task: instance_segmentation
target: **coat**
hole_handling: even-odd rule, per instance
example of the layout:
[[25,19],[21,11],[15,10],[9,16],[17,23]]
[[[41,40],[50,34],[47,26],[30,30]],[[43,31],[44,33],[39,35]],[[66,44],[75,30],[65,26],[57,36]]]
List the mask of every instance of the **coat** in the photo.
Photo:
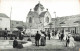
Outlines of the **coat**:
[[38,33],[36,33],[35,38],[35,40],[39,40],[41,35]]

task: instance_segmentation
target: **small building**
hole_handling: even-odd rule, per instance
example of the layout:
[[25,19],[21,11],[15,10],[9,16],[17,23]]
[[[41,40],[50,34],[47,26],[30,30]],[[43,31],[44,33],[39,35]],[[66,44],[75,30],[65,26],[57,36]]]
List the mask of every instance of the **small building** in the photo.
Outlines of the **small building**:
[[8,31],[9,29],[10,31],[10,19],[6,14],[2,13],[0,13],[0,30],[5,30],[6,27]]
[[19,30],[15,27],[24,27],[25,25],[23,21],[19,21],[11,20],[11,29],[12,31],[17,30]]

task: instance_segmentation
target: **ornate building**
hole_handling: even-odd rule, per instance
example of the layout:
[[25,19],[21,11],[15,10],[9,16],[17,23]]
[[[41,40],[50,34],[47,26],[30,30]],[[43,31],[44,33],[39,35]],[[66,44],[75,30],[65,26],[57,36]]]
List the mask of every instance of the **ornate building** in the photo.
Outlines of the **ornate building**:
[[30,30],[33,34],[36,33],[37,29],[39,31],[40,30],[44,30],[47,24],[48,25],[51,21],[51,16],[47,8],[45,12],[44,9],[43,5],[39,2],[36,6],[35,4],[34,11],[32,11],[31,8],[27,16],[26,21],[27,25],[27,29],[26,32],[30,32]]

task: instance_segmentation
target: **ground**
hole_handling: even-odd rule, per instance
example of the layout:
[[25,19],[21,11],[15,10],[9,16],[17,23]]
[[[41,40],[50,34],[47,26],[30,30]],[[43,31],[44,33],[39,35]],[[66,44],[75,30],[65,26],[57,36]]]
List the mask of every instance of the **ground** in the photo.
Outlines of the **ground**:
[[[76,45],[74,48],[66,47],[65,46],[65,41],[56,40],[56,39],[47,40],[46,42],[46,46],[38,46],[40,47],[35,46],[34,42],[34,38],[31,38],[33,43],[33,45],[31,46],[20,49],[15,49],[17,48],[12,49],[0,50],[1,51],[79,51],[80,46],[80,42],[75,42],[75,46]],[[27,37],[25,37],[24,40],[27,40]],[[3,37],[0,38],[1,39],[3,39]]]

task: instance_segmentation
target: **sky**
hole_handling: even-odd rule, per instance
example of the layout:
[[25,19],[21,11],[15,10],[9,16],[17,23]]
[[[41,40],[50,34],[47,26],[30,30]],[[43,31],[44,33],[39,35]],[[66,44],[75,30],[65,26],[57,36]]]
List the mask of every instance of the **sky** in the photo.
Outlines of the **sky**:
[[[54,12],[56,12],[56,15],[57,17],[62,17],[63,16],[77,15],[77,14],[80,14],[80,3],[79,2],[80,2],[80,0],[2,0],[0,1],[0,13],[4,13],[10,17],[10,13],[11,13],[11,20],[18,20],[18,21],[23,21],[26,22],[26,17],[27,17],[27,15],[31,8],[33,10],[34,7],[35,7],[36,4],[39,3],[39,1],[40,1],[40,3],[44,6],[45,9],[44,10],[46,10],[48,8],[48,10],[50,12],[52,18],[55,18],[55,16],[54,16]],[[11,9],[11,8],[13,8]],[[12,11],[11,11],[12,10]]]

